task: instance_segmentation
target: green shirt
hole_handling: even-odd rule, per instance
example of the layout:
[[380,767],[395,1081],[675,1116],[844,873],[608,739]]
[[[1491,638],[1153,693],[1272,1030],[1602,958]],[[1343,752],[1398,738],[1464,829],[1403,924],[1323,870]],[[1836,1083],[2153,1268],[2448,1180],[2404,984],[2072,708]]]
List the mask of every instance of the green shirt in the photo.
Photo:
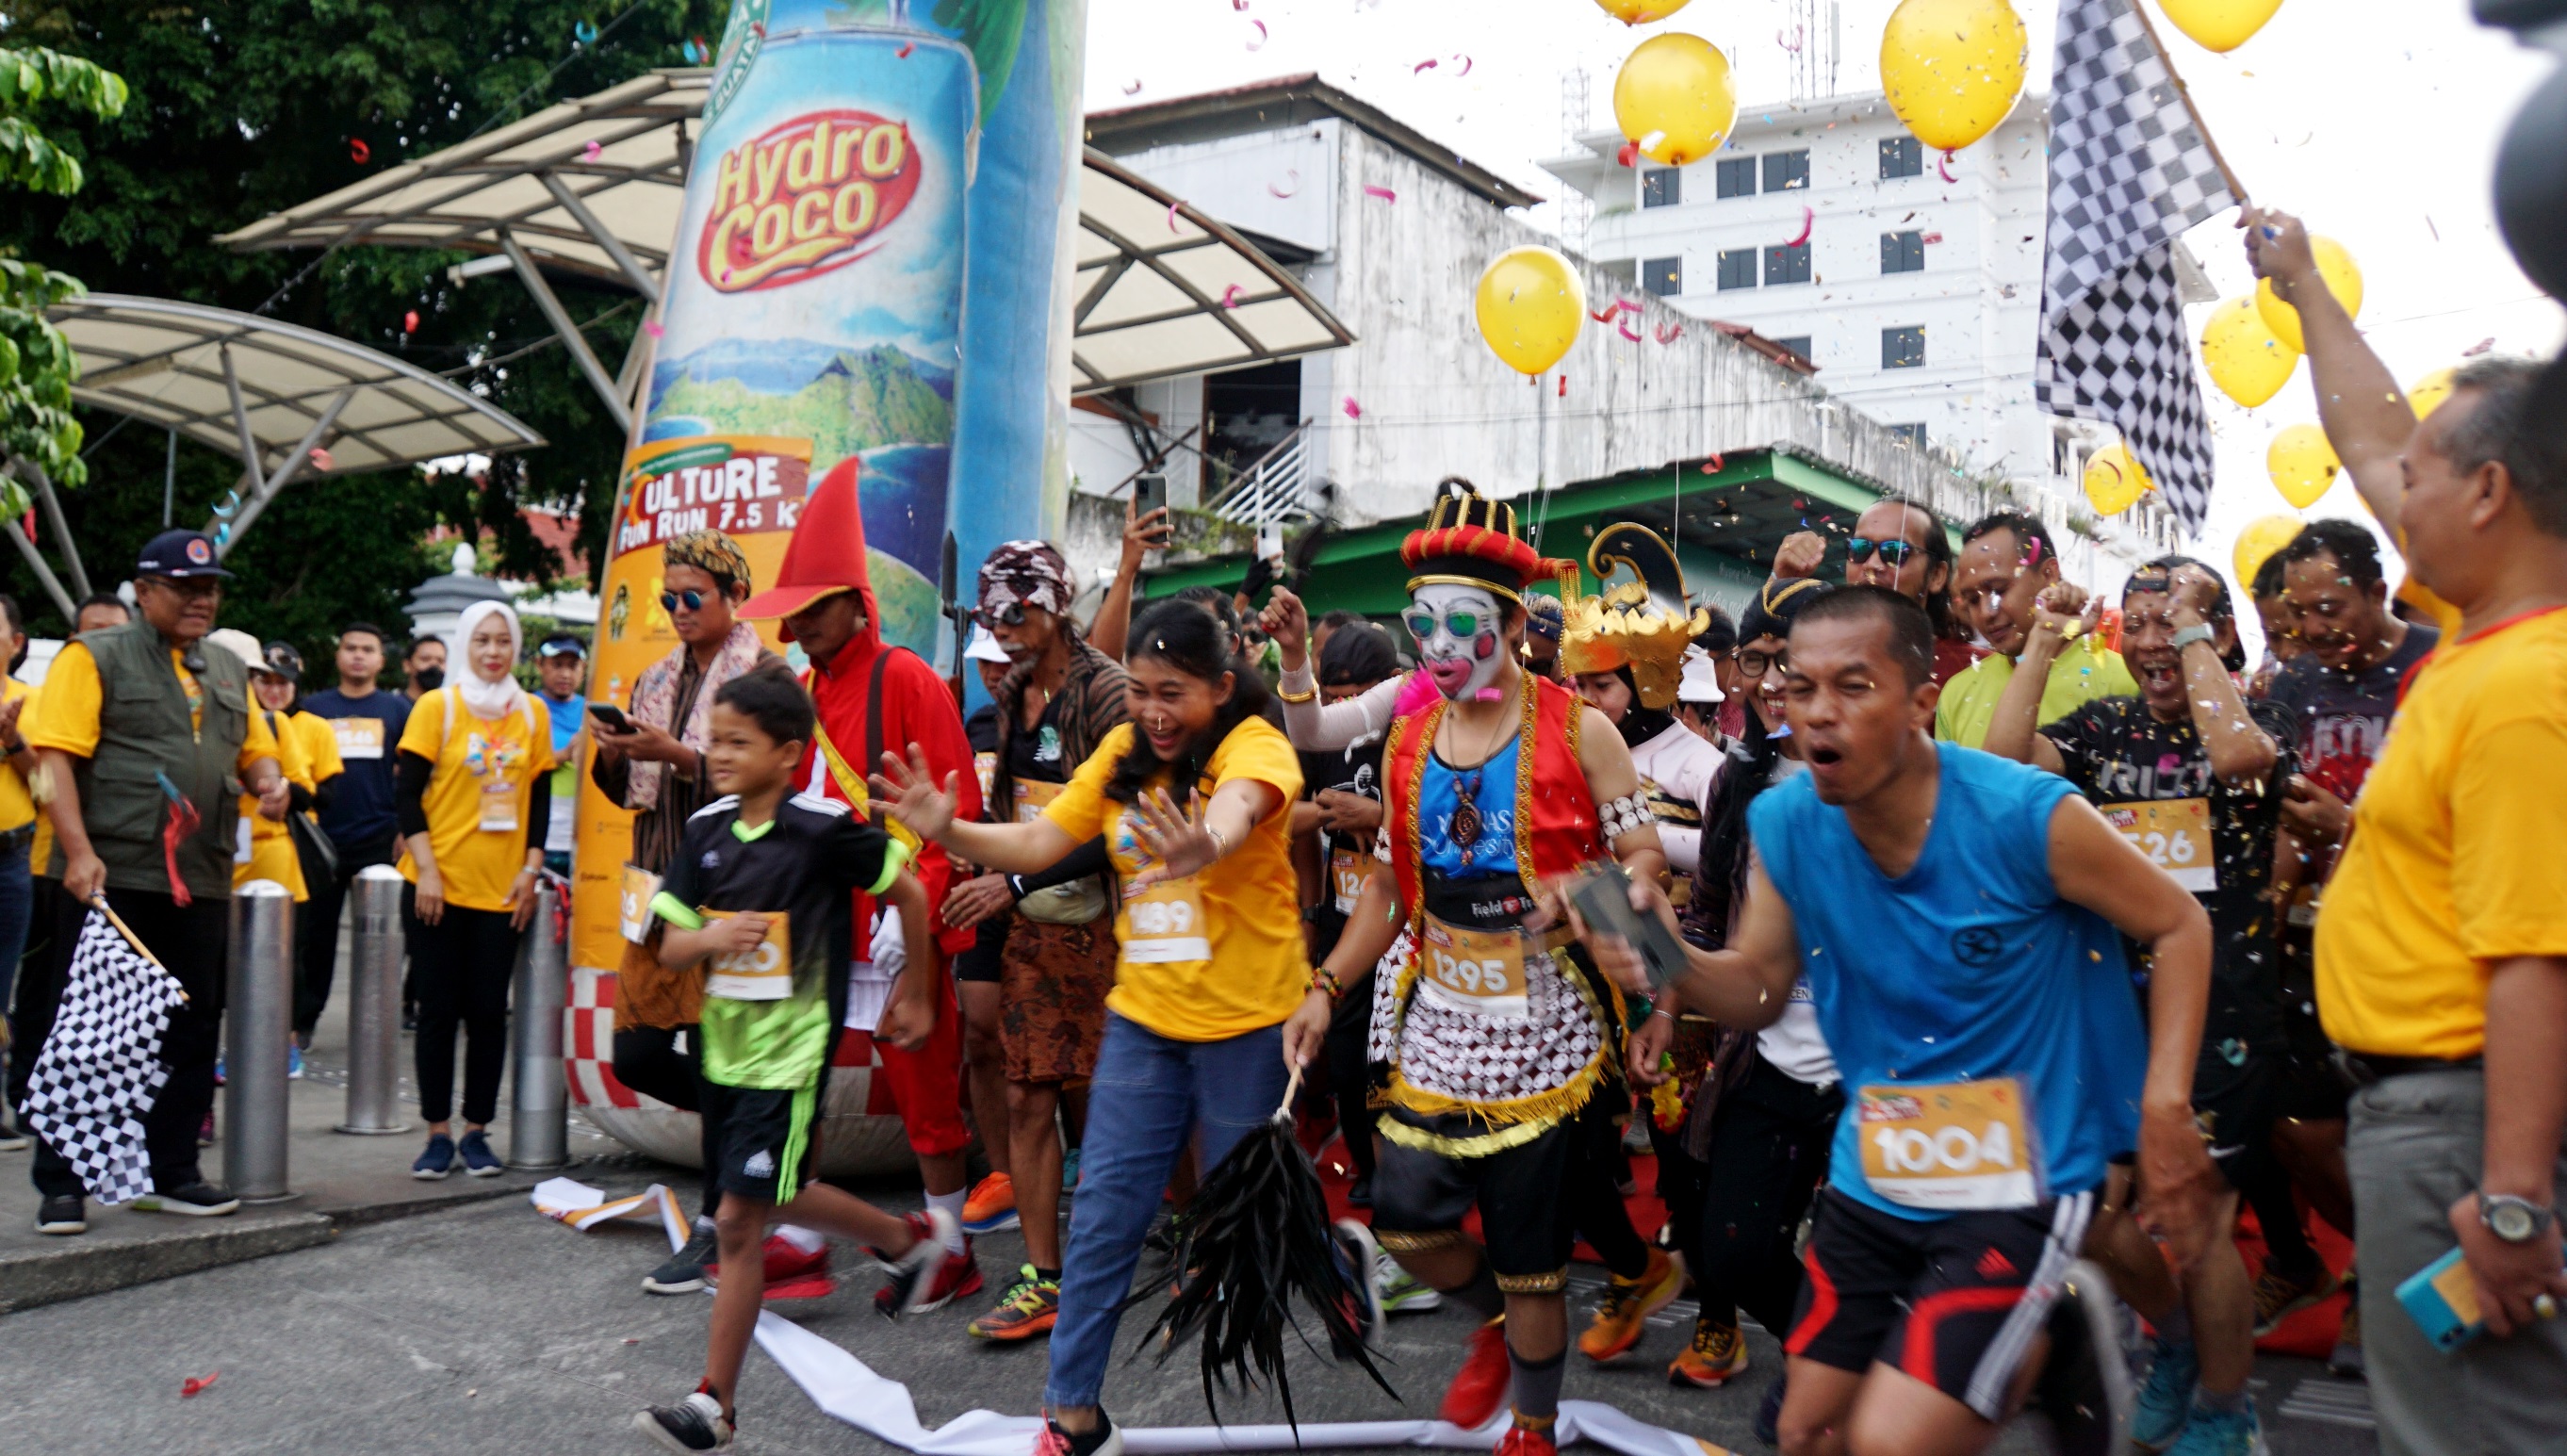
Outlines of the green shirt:
[[[2083,635],[2066,646],[2052,664],[2037,714],[2037,726],[2051,724],[2090,702],[2112,697],[2138,695],[2139,688],[2118,653],[2096,647],[2091,638]],[[1936,712],[1935,736],[1973,748],[1982,747],[1998,704],[2015,670],[2014,659],[1993,653],[1947,681]]]

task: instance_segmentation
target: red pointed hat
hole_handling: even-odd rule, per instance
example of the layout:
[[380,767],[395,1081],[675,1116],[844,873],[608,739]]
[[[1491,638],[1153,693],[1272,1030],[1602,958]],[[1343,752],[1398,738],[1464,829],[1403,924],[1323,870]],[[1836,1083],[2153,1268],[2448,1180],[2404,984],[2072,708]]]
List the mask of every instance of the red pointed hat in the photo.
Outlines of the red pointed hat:
[[1518,603],[1526,583],[1574,564],[1548,560],[1520,534],[1516,514],[1509,504],[1484,498],[1466,481],[1450,476],[1442,484],[1425,527],[1411,532],[1402,545],[1402,562],[1415,573],[1407,583],[1412,592],[1424,584],[1445,583],[1483,587]]
[[861,594],[867,619],[875,617],[858,489],[859,460],[851,455],[837,463],[808,494],[772,585],[743,603],[735,615],[753,621],[784,618],[825,597],[848,590]]

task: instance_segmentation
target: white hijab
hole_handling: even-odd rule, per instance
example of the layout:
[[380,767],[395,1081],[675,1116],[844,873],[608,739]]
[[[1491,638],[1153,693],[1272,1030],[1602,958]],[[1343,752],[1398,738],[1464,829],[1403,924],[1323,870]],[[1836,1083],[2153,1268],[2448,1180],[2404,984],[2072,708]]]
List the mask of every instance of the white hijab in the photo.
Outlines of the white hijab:
[[462,702],[476,715],[488,720],[503,720],[523,710],[526,697],[511,672],[504,672],[495,683],[480,678],[469,644],[482,619],[495,614],[505,622],[510,637],[510,668],[522,652],[522,630],[516,615],[508,605],[495,601],[480,601],[465,607],[459,616],[454,649],[463,659],[464,672],[448,676]]

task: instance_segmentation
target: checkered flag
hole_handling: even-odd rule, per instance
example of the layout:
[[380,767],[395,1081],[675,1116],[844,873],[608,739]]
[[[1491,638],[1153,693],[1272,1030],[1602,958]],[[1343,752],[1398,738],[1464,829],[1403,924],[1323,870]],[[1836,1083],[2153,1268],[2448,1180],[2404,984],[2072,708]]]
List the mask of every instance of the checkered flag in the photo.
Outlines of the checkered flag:
[[171,1011],[186,999],[175,981],[131,942],[106,910],[93,908],[84,922],[56,1019],[31,1072],[24,1111],[29,1126],[70,1163],[94,1197],[112,1206],[152,1191],[143,1123],[168,1076],[158,1052]]
[[2038,398],[2049,413],[2110,423],[2159,487],[2187,532],[2197,534],[2206,512],[2213,467],[2206,419],[2175,282],[2172,247],[2182,231],[2239,202],[2191,106],[2132,0],[2062,0],[2053,81],[2050,180],[2043,318],[2035,378]]

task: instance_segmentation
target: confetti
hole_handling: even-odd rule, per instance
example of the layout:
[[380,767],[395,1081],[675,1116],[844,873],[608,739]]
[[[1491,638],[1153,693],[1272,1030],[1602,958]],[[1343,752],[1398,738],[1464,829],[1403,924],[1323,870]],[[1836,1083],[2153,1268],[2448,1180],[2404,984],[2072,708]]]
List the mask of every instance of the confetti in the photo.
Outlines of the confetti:
[[1341,402],[1341,411],[1348,418],[1354,420],[1361,420],[1363,413],[1362,408],[1352,396],[1345,396]]
[[1252,52],[1262,50],[1269,39],[1269,29],[1263,21],[1252,19],[1251,23],[1257,32],[1257,40],[1247,45],[1246,49]]
[[1564,371],[1559,378],[1557,394],[1558,398],[1565,399],[1567,391],[1567,378]]
[[1814,207],[1804,204],[1804,224],[1799,233],[1785,244],[1786,247],[1796,247],[1807,243],[1810,239],[1814,226]]
[[1794,26],[1787,37],[1786,32],[1777,29],[1777,42],[1780,47],[1788,52],[1797,54],[1803,49],[1805,33],[1803,26]]
[[1632,342],[1641,342],[1642,336],[1632,328],[1626,319],[1617,325],[1617,330],[1623,338]]
[[1454,59],[1460,63],[1461,69],[1458,75],[1465,78],[1471,73],[1474,64],[1471,56],[1457,53]]
[[1239,305],[1239,299],[1244,292],[1243,288],[1239,285],[1234,283],[1226,287],[1221,299],[1221,306],[1225,309],[1236,309]]
[[1279,198],[1289,198],[1297,194],[1300,179],[1296,169],[1287,169],[1287,178],[1291,184],[1289,189],[1283,188],[1270,181],[1267,188],[1272,196]]
[[1661,323],[1652,330],[1655,338],[1660,345],[1670,344],[1681,337],[1684,331],[1681,325]]
[[1412,75],[1422,74],[1426,70],[1438,68],[1439,63],[1437,59],[1431,57],[1412,66]]
[[1625,167],[1635,166],[1639,149],[1636,143],[1626,141],[1616,153],[1616,164]]
[[914,43],[905,42],[896,55],[896,59],[906,59],[914,52]]
[[1589,312],[1589,319],[1599,323],[1612,323],[1620,313],[1622,306],[1619,302],[1609,304],[1602,312]]
[[2487,353],[2492,350],[2496,342],[2495,338],[2490,336],[2461,351],[2460,357],[2467,358],[2476,357]]
[[1134,79],[1121,88],[1123,95],[1130,96],[1138,94],[1143,89],[1143,84],[1139,79]]
[[596,162],[602,153],[602,145],[597,141],[592,139],[585,142],[582,150],[582,159],[587,162]]
[[708,65],[712,57],[711,49],[701,35],[688,40],[683,49],[684,56],[692,65],[701,66]]
[[574,34],[577,41],[582,45],[594,44],[600,36],[599,28],[591,21],[583,19],[575,23]]
[[656,320],[645,320],[643,326],[645,333],[656,340],[665,337],[666,329]]
[[[2437,228],[2427,214],[2424,219],[2428,228],[2435,242],[2439,241]],[[2274,229],[2267,227],[2266,232],[2268,236],[2274,235]]]
[[1397,194],[1393,189],[1373,184],[1365,184],[1362,189],[1367,196],[1374,197],[1389,203],[1396,204]]
[[335,467],[328,449],[316,446],[309,451],[309,457],[316,468],[325,472]]
[[352,160],[362,166],[370,161],[371,148],[363,139],[351,139],[349,150]]
[[415,309],[405,313],[403,320],[403,332],[407,334],[413,334],[417,332],[419,325],[419,315]]
[[1167,222],[1169,230],[1173,233],[1181,231],[1178,224],[1180,203],[1172,201],[1169,205],[1167,212]]
[[209,1387],[219,1378],[219,1371],[200,1377],[188,1377],[182,1383],[180,1393],[182,1398],[192,1397]]
[[1921,235],[1920,242],[1927,244],[1939,244],[1944,240],[1943,234],[1938,231],[1926,232]]
[[1955,156],[1953,150],[1944,150],[1937,161],[1938,176],[1946,183],[1957,182],[1957,176],[1951,171],[1951,164]]

